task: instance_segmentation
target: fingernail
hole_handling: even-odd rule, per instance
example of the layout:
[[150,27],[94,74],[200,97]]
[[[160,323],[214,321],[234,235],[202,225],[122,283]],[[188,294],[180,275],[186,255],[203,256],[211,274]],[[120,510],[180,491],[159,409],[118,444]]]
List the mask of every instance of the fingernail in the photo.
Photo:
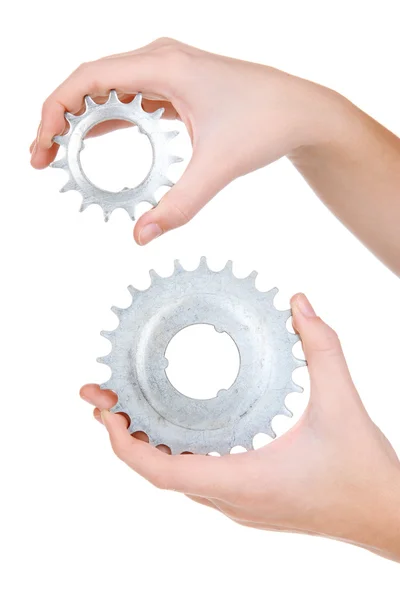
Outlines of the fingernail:
[[304,317],[309,318],[316,317],[316,314],[312,306],[305,295],[303,294],[298,294],[295,299],[295,303],[297,307]]
[[37,132],[36,141],[36,146],[38,145],[41,133],[42,127],[42,122],[40,122]]
[[145,225],[142,229],[139,234],[139,244],[144,245],[148,243],[161,235],[162,231],[160,227],[154,223],[150,223],[152,224]]
[[107,418],[107,415],[109,411],[105,409],[102,409],[100,413],[101,419],[103,423],[104,425]]
[[34,156],[36,152],[37,148],[37,141],[36,138],[33,144],[31,152],[31,156]]

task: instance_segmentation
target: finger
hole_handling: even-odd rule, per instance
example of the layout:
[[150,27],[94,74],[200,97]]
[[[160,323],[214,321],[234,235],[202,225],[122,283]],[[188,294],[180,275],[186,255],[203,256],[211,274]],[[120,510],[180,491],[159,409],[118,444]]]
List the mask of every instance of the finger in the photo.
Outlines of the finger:
[[82,399],[96,407],[101,410],[105,409],[108,410],[113,407],[116,403],[118,398],[116,394],[111,390],[101,389],[98,384],[85,384],[81,389],[79,393]]
[[244,475],[241,470],[234,469],[232,461],[227,461],[222,458],[195,455],[189,456],[176,455],[171,457],[149,444],[145,444],[135,439],[130,435],[123,422],[104,409],[101,413],[102,420],[108,431],[112,447],[116,455],[138,473],[152,483],[161,489],[168,489],[182,492],[187,494],[211,498],[224,497],[243,485]]
[[[97,137],[113,131],[132,127],[134,124],[130,122],[119,119],[115,119],[101,122],[88,131],[86,138]],[[169,120],[174,119],[179,119],[177,112],[170,102],[148,100],[143,97],[142,106],[145,111],[150,113],[162,108],[165,109],[161,118]],[[128,102],[132,100],[134,96],[131,95],[124,98],[124,102]],[[31,154],[37,138],[35,138],[30,147]],[[95,97],[94,99],[95,103],[97,100]]]
[[[37,145],[37,137],[30,145],[31,160],[32,166],[38,169],[42,169],[48,166],[55,158],[59,148],[58,144],[53,144],[50,149],[40,149]],[[101,136],[113,131],[132,127],[134,124],[120,119],[116,119],[100,123],[91,129],[85,137],[88,138]],[[163,119],[178,119],[180,118],[172,104],[168,102],[148,100],[144,99],[142,103],[143,108],[148,112],[153,112],[159,108],[164,108]]]
[[184,174],[172,189],[166,194],[155,208],[143,215],[137,222],[134,233],[136,242],[141,245],[145,245],[162,234],[172,229],[182,226],[192,219],[197,213],[202,208],[224,187],[232,180],[222,167],[220,157],[216,157],[209,148],[196,149]]
[[[94,418],[101,424],[103,425],[103,422],[101,418],[101,410],[97,408],[94,408],[93,413]],[[136,432],[133,434],[131,434],[142,441],[148,442],[148,436],[143,432]],[[123,413],[117,413],[125,418],[126,426],[129,426],[129,422],[130,422],[129,418]]]
[[197,503],[214,509],[220,512],[220,511],[217,507],[211,500],[201,497],[188,494],[186,494],[186,497],[193,501]]
[[31,157],[30,162],[33,167],[40,170],[46,168],[49,164],[55,160],[59,148],[58,144],[54,144],[50,149],[44,150],[39,149],[37,145],[37,140],[35,140],[32,145]]
[[[110,120],[102,122],[92,128],[85,137],[87,138],[98,137],[106,134],[110,132],[122,129],[130,128],[135,125],[130,122],[119,119]],[[179,118],[175,109],[169,102],[152,101],[143,99],[142,106],[145,111],[151,113],[161,108],[165,109],[161,118],[169,120]]]
[[[93,411],[93,416],[99,423],[103,424],[101,416],[101,410],[107,410],[113,407],[116,403],[118,398],[116,394],[109,390],[103,390],[96,384],[87,384],[81,388],[80,393],[81,397],[88,402],[95,405],[96,407]],[[131,435],[140,441],[149,442],[147,434],[141,431],[137,431]],[[163,452],[171,455],[171,451],[166,445],[160,445],[156,447]],[[129,426],[130,420],[128,416],[123,413],[117,413],[124,417],[125,423],[124,422],[125,427]]]
[[297,294],[292,298],[293,324],[301,337],[304,353],[307,360],[311,383],[311,392],[323,392],[317,395],[319,399],[335,397],[335,403],[349,396],[349,391],[353,393],[354,398],[358,398],[358,394],[352,381],[338,336],[327,324],[318,317],[304,294]]
[[[94,418],[103,425],[101,417],[101,410],[108,410],[116,404],[118,397],[113,391],[99,388],[101,387],[97,384],[86,384],[81,388],[80,393],[81,398],[96,407],[93,412]],[[125,427],[129,427],[130,421],[129,416],[123,413],[116,413],[119,419]],[[147,434],[143,434],[147,442],[148,440]],[[142,434],[142,432],[137,432],[138,434]],[[142,439],[139,435],[139,439]]]
[[48,97],[43,106],[42,113],[42,126],[38,138],[38,149],[47,151],[52,145],[54,136],[63,132],[65,125],[64,115],[66,111],[76,114],[82,107],[85,95],[96,96],[106,96],[111,89],[128,94],[134,94],[140,91],[144,94],[148,91],[158,92],[165,98],[169,97],[171,77],[166,71],[162,57],[155,58],[152,54],[143,53],[138,55],[113,59],[96,61],[82,65]]

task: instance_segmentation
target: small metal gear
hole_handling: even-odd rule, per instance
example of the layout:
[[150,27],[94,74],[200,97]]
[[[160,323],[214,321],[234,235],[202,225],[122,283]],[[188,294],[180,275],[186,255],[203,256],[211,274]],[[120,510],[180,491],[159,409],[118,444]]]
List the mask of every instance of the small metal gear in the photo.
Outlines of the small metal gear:
[[[232,273],[231,260],[220,272],[210,271],[203,256],[196,271],[186,271],[176,260],[174,273],[166,279],[151,271],[151,286],[143,291],[128,287],[132,297],[132,304],[126,309],[113,307],[113,311],[119,318],[119,326],[113,331],[101,333],[113,344],[110,354],[97,360],[111,367],[111,378],[100,387],[112,390],[118,395],[118,402],[112,411],[126,413],[130,419],[129,432],[145,431],[152,445],[166,444],[174,455],[186,451],[202,454],[213,452],[225,454],[238,445],[252,450],[254,436],[261,432],[276,437],[270,423],[277,414],[293,416],[284,404],[287,393],[304,391],[291,380],[293,370],[307,363],[293,356],[292,347],[299,340],[299,336],[288,331],[286,323],[291,314],[290,310],[281,311],[274,308],[273,301],[278,288],[262,293],[255,286],[256,271],[244,279],[237,279]],[[165,352],[170,341],[180,330],[194,324],[211,324],[219,332],[227,332],[236,344],[240,355],[240,368],[236,380],[228,390],[221,390],[216,397],[208,400],[196,400],[185,396],[175,389],[169,381],[165,370],[168,365]]]
[[[92,204],[99,204],[103,209],[105,221],[107,221],[112,211],[118,208],[124,208],[133,220],[135,219],[135,207],[142,202],[147,202],[155,206],[157,202],[154,194],[162,186],[174,186],[166,174],[170,165],[182,161],[181,157],[170,154],[167,149],[167,142],[175,137],[179,131],[162,131],[159,121],[165,109],[161,108],[152,113],[148,113],[141,108],[142,96],[139,92],[130,103],[124,103],[120,101],[115,90],[112,90],[106,104],[97,104],[89,96],[85,96],[85,112],[79,116],[66,112],[65,117],[70,126],[68,132],[61,136],[55,136],[54,141],[61,146],[65,146],[66,152],[64,157],[52,163],[52,167],[65,169],[69,176],[67,183],[61,188],[61,192],[76,190],[82,194],[83,199],[80,211],[82,211]],[[149,172],[143,181],[137,186],[133,188],[126,188],[117,192],[106,191],[94,185],[85,174],[81,166],[80,153],[84,146],[83,139],[90,129],[102,122],[114,119],[124,120],[136,124],[140,132],[145,134],[151,143],[153,154],[152,165]]]

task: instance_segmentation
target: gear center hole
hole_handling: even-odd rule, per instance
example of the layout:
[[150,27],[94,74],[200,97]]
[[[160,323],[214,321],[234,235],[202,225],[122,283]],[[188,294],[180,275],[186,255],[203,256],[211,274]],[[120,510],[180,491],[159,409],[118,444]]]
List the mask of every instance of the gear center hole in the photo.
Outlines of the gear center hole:
[[166,372],[169,381],[179,392],[193,399],[204,400],[214,398],[221,389],[229,389],[235,381],[239,371],[240,363],[240,357],[238,349],[233,339],[226,333],[218,333],[212,325],[206,324],[196,324],[184,328],[175,335],[168,344],[165,355],[169,363]]
[[[153,160],[153,150],[147,135],[140,133],[137,127],[125,127],[128,122],[121,120],[114,120],[116,129],[108,134],[97,137],[85,138],[85,146],[80,154],[81,166],[87,178],[97,187],[112,192],[117,192],[126,187],[133,188],[139,185],[150,172]],[[106,126],[108,122],[104,122],[96,127]]]

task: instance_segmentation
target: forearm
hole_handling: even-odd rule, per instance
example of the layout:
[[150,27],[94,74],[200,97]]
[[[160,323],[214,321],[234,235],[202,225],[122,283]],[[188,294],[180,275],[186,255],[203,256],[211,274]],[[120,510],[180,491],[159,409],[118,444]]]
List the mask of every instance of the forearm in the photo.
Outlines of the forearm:
[[375,495],[371,493],[368,498],[362,497],[358,503],[352,521],[351,529],[348,536],[349,541],[385,558],[400,562],[400,472],[397,467],[393,472],[393,476],[377,490]]
[[314,143],[303,145],[288,156],[292,162],[321,199],[340,220],[373,252],[390,268],[400,276],[400,139],[338,94],[316,86],[319,104],[312,108],[317,111],[315,126],[321,130],[321,139]]

